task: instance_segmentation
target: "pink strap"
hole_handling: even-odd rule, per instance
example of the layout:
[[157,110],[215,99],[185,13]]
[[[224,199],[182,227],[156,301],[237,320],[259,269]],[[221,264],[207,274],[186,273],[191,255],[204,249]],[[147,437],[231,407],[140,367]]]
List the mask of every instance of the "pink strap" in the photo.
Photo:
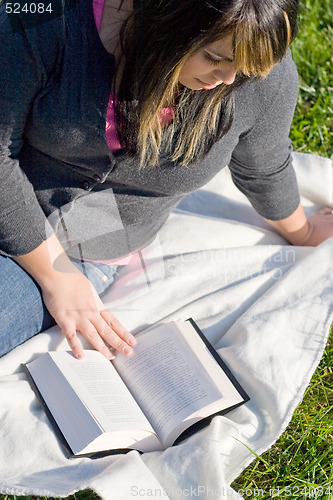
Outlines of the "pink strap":
[[[106,120],[106,138],[108,146],[112,153],[113,153],[121,149],[121,147],[117,133],[115,122],[114,109],[113,105],[115,97],[112,93],[109,98]],[[93,0],[93,6],[94,16],[96,25],[98,32],[100,28],[105,0]],[[174,108],[163,108],[160,115],[161,123],[165,126],[171,123],[174,117]]]
[[100,30],[100,28],[102,17],[105,0],[93,0],[93,9],[96,26],[98,31]]

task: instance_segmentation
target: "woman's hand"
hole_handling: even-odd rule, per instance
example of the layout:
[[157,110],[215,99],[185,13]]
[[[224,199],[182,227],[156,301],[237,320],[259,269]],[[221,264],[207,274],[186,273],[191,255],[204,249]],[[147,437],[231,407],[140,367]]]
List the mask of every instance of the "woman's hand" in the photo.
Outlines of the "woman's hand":
[[301,205],[299,205],[295,212],[290,216],[283,220],[277,221],[266,220],[284,236],[288,241],[294,245],[305,246],[316,246],[332,236],[333,238],[333,215],[331,209],[327,208],[322,209],[307,219]]
[[327,239],[333,236],[333,214],[331,209],[327,208],[323,208],[307,219],[308,225],[307,233],[302,244],[305,246],[315,246],[321,243]]
[[128,332],[110,311],[105,308],[93,286],[83,274],[75,269],[74,273],[59,273],[58,277],[42,287],[43,300],[48,310],[62,330],[67,339],[68,343],[74,354],[78,358],[83,358],[83,351],[76,332],[79,331],[90,343],[96,349],[109,359],[115,358],[108,346],[126,355],[130,355],[136,342],[134,337]]
[[[130,355],[136,342],[135,337],[128,332],[109,310],[105,308],[94,287],[84,275],[69,260],[56,236],[53,235],[30,253],[16,258],[15,261],[33,277],[41,287],[44,302],[48,310],[62,330],[67,339],[68,343],[74,354],[78,358],[83,358],[83,351],[77,335],[77,330],[89,341],[91,345],[109,359],[114,357],[109,346],[126,355]],[[61,271],[54,268],[53,262],[61,260]]]

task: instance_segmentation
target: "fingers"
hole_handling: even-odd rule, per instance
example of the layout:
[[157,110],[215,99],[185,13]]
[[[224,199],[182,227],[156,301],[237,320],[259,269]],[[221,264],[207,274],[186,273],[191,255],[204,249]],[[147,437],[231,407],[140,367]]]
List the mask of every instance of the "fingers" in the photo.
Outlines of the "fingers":
[[63,332],[67,340],[68,344],[72,351],[74,355],[77,359],[83,359],[84,355],[82,347],[77,336],[76,331],[75,329],[68,329],[67,331],[63,329]]
[[[109,310],[105,309],[101,311],[101,315],[105,321],[110,327],[112,331],[116,333],[127,345],[131,347],[135,346],[137,342],[135,337],[128,331],[112,313]],[[119,350],[121,349],[116,349]]]
[[100,314],[100,318],[94,322],[95,327],[100,336],[113,348],[118,351],[126,355],[131,355],[133,351],[132,347],[136,344],[136,340],[134,336],[129,332],[126,329],[120,322],[111,312],[107,310],[103,310]]
[[97,329],[95,325],[94,326],[92,322],[88,321],[80,327],[79,330],[82,335],[86,338],[93,347],[104,355],[108,360],[114,359],[114,354],[110,350],[109,346],[107,346],[103,339],[105,338],[104,332],[108,327],[104,324],[101,330]]
[[82,359],[84,355],[77,332],[81,333],[90,343],[92,347],[99,351],[108,359],[113,359],[114,355],[109,346],[126,355],[131,355],[136,342],[134,338],[113,315],[106,309],[93,286],[82,273],[57,273],[54,279],[48,281],[42,290],[43,298],[45,305],[65,335],[70,347],[77,358]]
[[86,338],[93,347],[104,355],[107,359],[112,360],[115,356],[111,351],[109,346],[127,356],[131,355],[133,351],[132,347],[136,344],[136,338],[129,332],[125,328],[109,310],[103,310],[90,319],[83,322],[75,328],[74,325],[63,325],[62,329],[69,345],[75,357],[79,359],[84,359],[84,353],[77,334],[77,330]]
[[330,208],[326,207],[321,209],[317,212],[315,213],[319,214],[326,215],[331,215],[333,214],[333,210]]

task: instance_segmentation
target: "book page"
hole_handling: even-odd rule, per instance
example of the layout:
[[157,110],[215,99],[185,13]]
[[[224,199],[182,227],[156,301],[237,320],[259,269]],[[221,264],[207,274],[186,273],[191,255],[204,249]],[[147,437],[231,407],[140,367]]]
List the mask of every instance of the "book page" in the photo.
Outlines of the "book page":
[[85,360],[78,360],[69,352],[63,352],[59,351],[50,353],[52,358],[59,368],[70,385],[101,427],[104,432],[119,431],[131,429],[153,431],[152,427],[126,387],[115,369],[107,359],[97,351],[87,350],[85,353]]
[[28,370],[49,410],[74,454],[79,452],[92,441],[99,437],[102,432],[99,425],[87,410],[85,406],[63,376],[56,365],[51,358],[50,352],[40,356],[26,365]]
[[[179,423],[190,415],[220,398],[221,394],[188,346],[177,328],[172,322],[137,337],[138,343],[135,347],[133,356],[129,358],[117,353],[116,358],[113,362],[126,384],[145,413],[157,433],[164,441],[167,436]],[[197,336],[197,332],[193,331],[193,335]]]
[[[231,405],[244,400],[243,398],[237,389],[224,371],[214,358],[211,353],[198,334],[194,334],[194,328],[188,320],[182,323],[177,323],[177,327],[187,345],[193,352],[197,358],[197,359],[207,373],[212,383],[215,384],[221,395],[226,402],[229,401]],[[219,355],[218,357],[221,363]]]

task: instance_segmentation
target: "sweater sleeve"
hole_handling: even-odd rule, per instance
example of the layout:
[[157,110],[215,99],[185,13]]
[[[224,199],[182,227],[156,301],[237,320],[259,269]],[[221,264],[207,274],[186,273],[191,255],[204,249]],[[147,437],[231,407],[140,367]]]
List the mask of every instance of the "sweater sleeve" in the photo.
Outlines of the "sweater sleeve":
[[252,110],[255,116],[252,127],[239,137],[239,141],[234,151],[229,165],[234,183],[247,197],[257,212],[262,216],[271,220],[281,220],[292,214],[296,209],[300,201],[299,193],[291,156],[292,148],[289,133],[298,94],[298,77],[296,67],[289,53],[286,57],[257,88],[255,100],[258,111]]
[[11,256],[22,255],[31,251],[41,244],[46,238],[47,221],[36,197],[32,186],[20,167],[19,160],[20,151],[24,142],[24,130],[36,96],[45,90],[51,74],[54,72],[60,52],[62,40],[61,21],[57,19],[26,29],[19,29],[19,18],[15,19],[15,30],[5,9],[6,3],[1,1],[0,6],[0,162],[0,253]]

